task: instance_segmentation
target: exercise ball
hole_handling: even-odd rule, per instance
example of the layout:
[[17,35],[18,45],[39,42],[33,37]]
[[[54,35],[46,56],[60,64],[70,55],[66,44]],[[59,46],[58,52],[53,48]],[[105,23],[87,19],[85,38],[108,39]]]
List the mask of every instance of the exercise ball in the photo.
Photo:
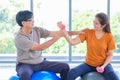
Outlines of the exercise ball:
[[60,80],[60,79],[56,74],[56,73],[48,71],[38,71],[34,73],[33,74],[30,79],[31,80]]
[[88,72],[90,73],[86,73],[85,76],[84,74],[81,80],[105,80],[105,79],[100,73],[96,72]]
[[11,80],[19,80],[19,77],[16,75],[12,76],[8,79]]

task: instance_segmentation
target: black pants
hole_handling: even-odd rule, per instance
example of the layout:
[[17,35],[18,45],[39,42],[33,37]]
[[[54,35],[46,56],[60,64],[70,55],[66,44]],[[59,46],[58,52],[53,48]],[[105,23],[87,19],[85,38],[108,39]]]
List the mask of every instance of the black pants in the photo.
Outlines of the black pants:
[[67,80],[67,76],[69,69],[69,68],[68,64],[64,63],[51,61],[45,61],[47,60],[43,61],[42,63],[38,64],[30,64],[20,63],[16,66],[16,70],[19,76],[19,80],[30,80],[31,75],[36,71],[42,70],[46,70],[51,71],[56,73],[60,73],[61,80]]

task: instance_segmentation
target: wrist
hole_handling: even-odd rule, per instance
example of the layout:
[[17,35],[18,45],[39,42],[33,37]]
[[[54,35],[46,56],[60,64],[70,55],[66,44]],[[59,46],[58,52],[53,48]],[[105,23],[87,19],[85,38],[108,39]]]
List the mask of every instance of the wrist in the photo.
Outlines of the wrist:
[[105,68],[104,64],[103,66],[99,66],[104,69]]

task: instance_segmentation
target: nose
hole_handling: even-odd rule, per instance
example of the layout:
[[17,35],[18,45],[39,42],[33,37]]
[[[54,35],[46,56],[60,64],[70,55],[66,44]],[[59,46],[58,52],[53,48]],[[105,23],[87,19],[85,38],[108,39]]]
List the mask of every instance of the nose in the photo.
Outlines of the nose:
[[30,20],[32,21],[33,24],[34,22],[34,20]]

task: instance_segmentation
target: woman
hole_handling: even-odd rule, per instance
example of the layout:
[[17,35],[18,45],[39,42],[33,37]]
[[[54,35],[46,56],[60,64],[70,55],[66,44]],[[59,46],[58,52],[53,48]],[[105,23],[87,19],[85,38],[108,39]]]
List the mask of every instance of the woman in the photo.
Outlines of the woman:
[[74,80],[79,76],[81,76],[89,72],[93,71],[97,71],[101,73],[106,79],[107,80],[119,80],[113,69],[112,65],[110,63],[113,56],[113,53],[115,48],[115,44],[114,39],[112,35],[110,30],[110,26],[109,19],[107,15],[103,13],[99,13],[95,16],[94,25],[94,29],[87,29],[83,31],[85,33],[83,34],[78,34],[80,35],[73,39],[71,39],[71,38],[68,34],[61,22],[58,23],[59,28],[60,27],[64,34],[64,36],[68,42],[72,45],[74,45],[84,42],[86,40],[87,45],[87,49],[85,61],[84,63],[77,66],[78,67],[73,68],[68,72],[68,76],[67,80]]

